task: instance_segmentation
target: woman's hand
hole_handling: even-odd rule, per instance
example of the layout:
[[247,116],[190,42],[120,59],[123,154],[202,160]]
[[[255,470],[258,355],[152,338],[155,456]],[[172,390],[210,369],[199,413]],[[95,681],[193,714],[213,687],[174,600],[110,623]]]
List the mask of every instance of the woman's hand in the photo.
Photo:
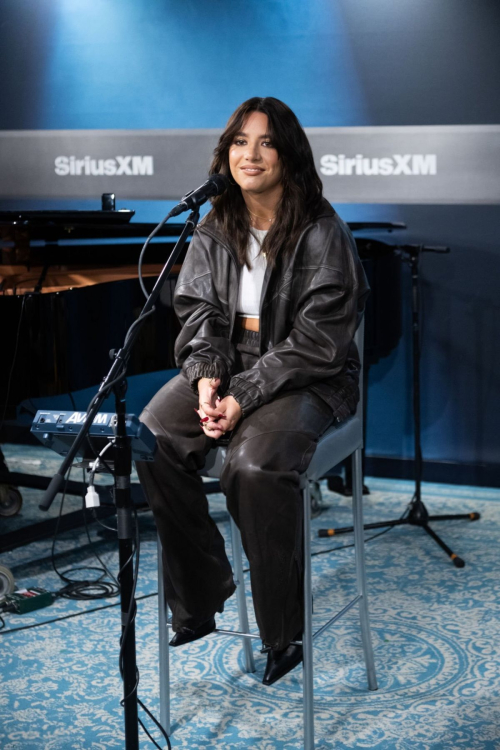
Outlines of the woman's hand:
[[223,399],[217,401],[217,418],[212,421],[212,417],[209,413],[210,420],[203,425],[208,431],[206,434],[216,439],[227,432],[234,430],[242,415],[242,409],[234,397],[229,395]]
[[220,379],[216,378],[200,378],[197,382],[199,398],[199,408],[196,410],[200,418],[200,425],[207,436],[217,439],[223,433],[218,429],[217,421],[222,414],[218,411],[218,403],[221,401],[217,394],[217,390],[220,385]]
[[207,436],[212,438],[217,439],[227,432],[233,430],[241,417],[242,411],[238,403],[232,396],[228,396],[221,400],[217,397],[217,389],[220,384],[220,380],[215,378],[210,379],[203,378],[198,381],[199,403],[199,410],[196,410],[200,417],[200,425]]
[[206,408],[211,409],[213,412],[216,408],[216,402],[218,398],[217,391],[221,381],[217,378],[200,378],[197,384],[199,396],[199,409],[204,411],[207,415]]

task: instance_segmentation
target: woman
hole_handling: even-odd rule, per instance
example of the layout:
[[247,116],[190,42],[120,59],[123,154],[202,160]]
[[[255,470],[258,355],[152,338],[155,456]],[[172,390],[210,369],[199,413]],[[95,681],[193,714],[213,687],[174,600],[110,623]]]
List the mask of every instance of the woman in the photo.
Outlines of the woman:
[[358,399],[359,356],[352,340],[368,289],[351,234],[323,196],[308,140],[294,113],[277,98],[253,98],[243,103],[232,115],[216,149],[210,172],[226,174],[231,184],[225,193],[213,199],[213,208],[195,232],[175,289],[174,306],[183,327],[175,343],[175,355],[182,372],[159,391],[140,417],[157,436],[158,450],[155,462],[138,464],[139,475],[153,511],[164,550],[165,593],[173,615],[174,647],[204,636],[215,628],[214,614],[220,611],[235,588],[222,537],[210,517],[199,471],[216,439],[231,434],[221,482],[229,511],[241,530],[244,549],[249,560],[254,607],[261,637],[269,655],[263,683],[272,684],[301,661],[303,648],[290,642],[301,638],[302,616],[301,499],[298,476],[307,469],[319,436],[333,423],[353,413]]

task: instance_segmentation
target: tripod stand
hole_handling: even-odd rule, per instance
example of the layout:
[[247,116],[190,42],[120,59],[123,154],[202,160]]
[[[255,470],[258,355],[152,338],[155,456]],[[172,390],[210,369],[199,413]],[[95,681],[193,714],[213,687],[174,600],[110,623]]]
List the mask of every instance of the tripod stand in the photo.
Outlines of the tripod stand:
[[[420,245],[405,245],[400,248],[403,260],[409,264],[412,278],[412,338],[414,445],[415,491],[412,500],[401,518],[363,525],[365,530],[378,529],[403,525],[411,525],[420,527],[436,542],[451,559],[456,568],[461,568],[465,566],[465,561],[453,552],[435,531],[429,526],[429,522],[453,520],[467,520],[472,521],[479,520],[480,514],[476,512],[456,514],[429,515],[428,511],[421,498],[422,464],[420,408],[420,310],[419,287],[419,269],[420,253],[425,252],[448,253],[450,248],[434,247],[428,247]],[[320,529],[318,535],[322,537],[353,532],[353,527],[343,527],[336,529]]]

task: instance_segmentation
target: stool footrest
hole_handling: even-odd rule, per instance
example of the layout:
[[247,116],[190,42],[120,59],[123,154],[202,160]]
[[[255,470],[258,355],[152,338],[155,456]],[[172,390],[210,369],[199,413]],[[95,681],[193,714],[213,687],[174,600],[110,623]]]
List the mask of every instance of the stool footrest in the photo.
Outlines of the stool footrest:
[[[362,595],[358,595],[353,599],[348,604],[311,636],[313,640],[322,634],[333,624],[351,609],[356,604],[363,598]],[[225,635],[238,636],[244,638],[256,640],[261,640],[260,636],[239,631],[220,628],[216,628],[210,635]],[[303,642],[293,641],[294,644],[300,645]],[[171,620],[167,621],[167,625],[171,627]]]
[[226,635],[237,636],[248,639],[261,640],[260,636],[240,631],[230,630],[217,628],[210,634],[221,635]]
[[345,614],[356,604],[363,598],[362,595],[357,595],[353,600],[348,603],[345,607],[334,616],[324,625],[317,631],[312,636],[313,640],[322,634],[324,631]]
[[[217,628],[211,632],[210,635],[226,635],[239,636],[243,638],[258,640],[261,640],[260,636],[248,633],[245,633],[241,631],[231,630],[221,628]],[[169,619],[166,624],[171,628],[172,623]]]

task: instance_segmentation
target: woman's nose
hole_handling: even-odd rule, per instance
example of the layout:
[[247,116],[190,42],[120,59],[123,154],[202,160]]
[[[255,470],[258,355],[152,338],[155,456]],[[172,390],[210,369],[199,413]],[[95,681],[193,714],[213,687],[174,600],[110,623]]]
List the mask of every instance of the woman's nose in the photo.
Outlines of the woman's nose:
[[258,146],[258,144],[253,145],[253,146],[249,144],[247,148],[246,153],[245,155],[248,160],[253,161],[259,161],[261,158],[260,152]]

